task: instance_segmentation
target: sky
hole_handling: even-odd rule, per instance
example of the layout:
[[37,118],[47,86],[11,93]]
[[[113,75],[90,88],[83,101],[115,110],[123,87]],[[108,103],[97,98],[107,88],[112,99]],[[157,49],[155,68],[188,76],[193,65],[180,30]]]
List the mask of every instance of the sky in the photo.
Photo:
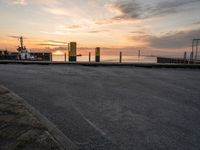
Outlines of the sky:
[[74,41],[78,43],[78,48],[84,50],[93,49],[98,46],[111,51],[114,50],[119,50],[130,53],[140,50],[152,54],[161,52],[176,53],[182,53],[185,51],[191,51],[191,42],[193,38],[200,38],[200,0],[118,0],[36,0],[0,0],[0,49],[15,50],[19,43],[17,36],[23,36],[27,47],[32,50],[67,50],[67,43]]

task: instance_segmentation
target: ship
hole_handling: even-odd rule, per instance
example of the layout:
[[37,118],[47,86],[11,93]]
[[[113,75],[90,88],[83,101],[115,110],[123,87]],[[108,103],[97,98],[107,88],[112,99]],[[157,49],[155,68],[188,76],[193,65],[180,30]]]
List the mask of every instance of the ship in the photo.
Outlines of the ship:
[[28,51],[26,47],[25,45],[24,47],[23,41],[23,37],[21,36],[20,38],[19,36],[20,46],[18,46],[17,50],[19,54],[18,56],[20,57],[17,59],[24,60],[28,60],[32,59],[31,55]]

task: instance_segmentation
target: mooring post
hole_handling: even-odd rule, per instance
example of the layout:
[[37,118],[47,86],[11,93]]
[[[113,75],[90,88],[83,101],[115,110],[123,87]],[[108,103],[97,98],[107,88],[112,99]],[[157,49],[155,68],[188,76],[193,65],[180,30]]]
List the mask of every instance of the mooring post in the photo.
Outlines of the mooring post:
[[140,62],[141,51],[139,49],[138,54],[138,62]]
[[184,52],[184,60],[188,59],[187,58],[187,52]]
[[184,52],[184,58],[183,56],[184,61],[184,65],[187,61],[187,52]]
[[195,57],[195,61],[197,61],[198,57],[198,51],[199,39],[197,39],[196,42],[196,50]]
[[89,52],[89,62],[91,62],[91,52]]
[[192,45],[192,50],[191,55],[191,59],[193,62],[194,54],[194,48],[195,40],[193,38]]
[[119,62],[122,63],[122,52],[120,52],[120,57]]
[[190,55],[190,60],[192,64],[193,61],[193,54],[194,56],[193,52],[193,50]]
[[64,54],[65,58],[65,62],[67,62],[67,56],[66,51]]

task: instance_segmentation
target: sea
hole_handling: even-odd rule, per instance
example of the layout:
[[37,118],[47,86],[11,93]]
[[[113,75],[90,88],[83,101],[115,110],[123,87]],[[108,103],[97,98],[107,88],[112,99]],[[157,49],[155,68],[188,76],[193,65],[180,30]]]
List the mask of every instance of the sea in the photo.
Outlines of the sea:
[[[131,63],[131,62],[134,63],[156,63],[157,61],[157,57],[143,56],[137,57],[139,56],[122,56],[122,62]],[[119,55],[111,55],[107,56],[103,55],[101,57],[101,62],[119,62],[120,60]],[[61,54],[53,54],[52,57],[52,61],[57,62],[65,62],[65,55]],[[77,62],[89,62],[89,56],[77,56]],[[91,62],[95,62],[95,56],[91,56]],[[68,62],[68,56],[66,56],[66,62]]]

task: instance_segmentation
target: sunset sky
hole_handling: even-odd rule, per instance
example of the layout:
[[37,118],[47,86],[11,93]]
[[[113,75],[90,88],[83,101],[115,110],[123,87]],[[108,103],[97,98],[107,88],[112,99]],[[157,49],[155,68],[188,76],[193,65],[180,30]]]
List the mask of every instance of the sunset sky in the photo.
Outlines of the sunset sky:
[[65,50],[69,41],[77,41],[79,49],[85,49],[94,48],[98,46],[108,49],[120,49],[126,51],[135,51],[139,49],[146,51],[159,52],[176,52],[191,51],[191,40],[194,38],[200,38],[200,0],[117,0],[37,0],[0,0],[0,49],[15,50],[18,44],[17,36],[24,36],[26,46],[30,49],[37,50],[42,49]]

